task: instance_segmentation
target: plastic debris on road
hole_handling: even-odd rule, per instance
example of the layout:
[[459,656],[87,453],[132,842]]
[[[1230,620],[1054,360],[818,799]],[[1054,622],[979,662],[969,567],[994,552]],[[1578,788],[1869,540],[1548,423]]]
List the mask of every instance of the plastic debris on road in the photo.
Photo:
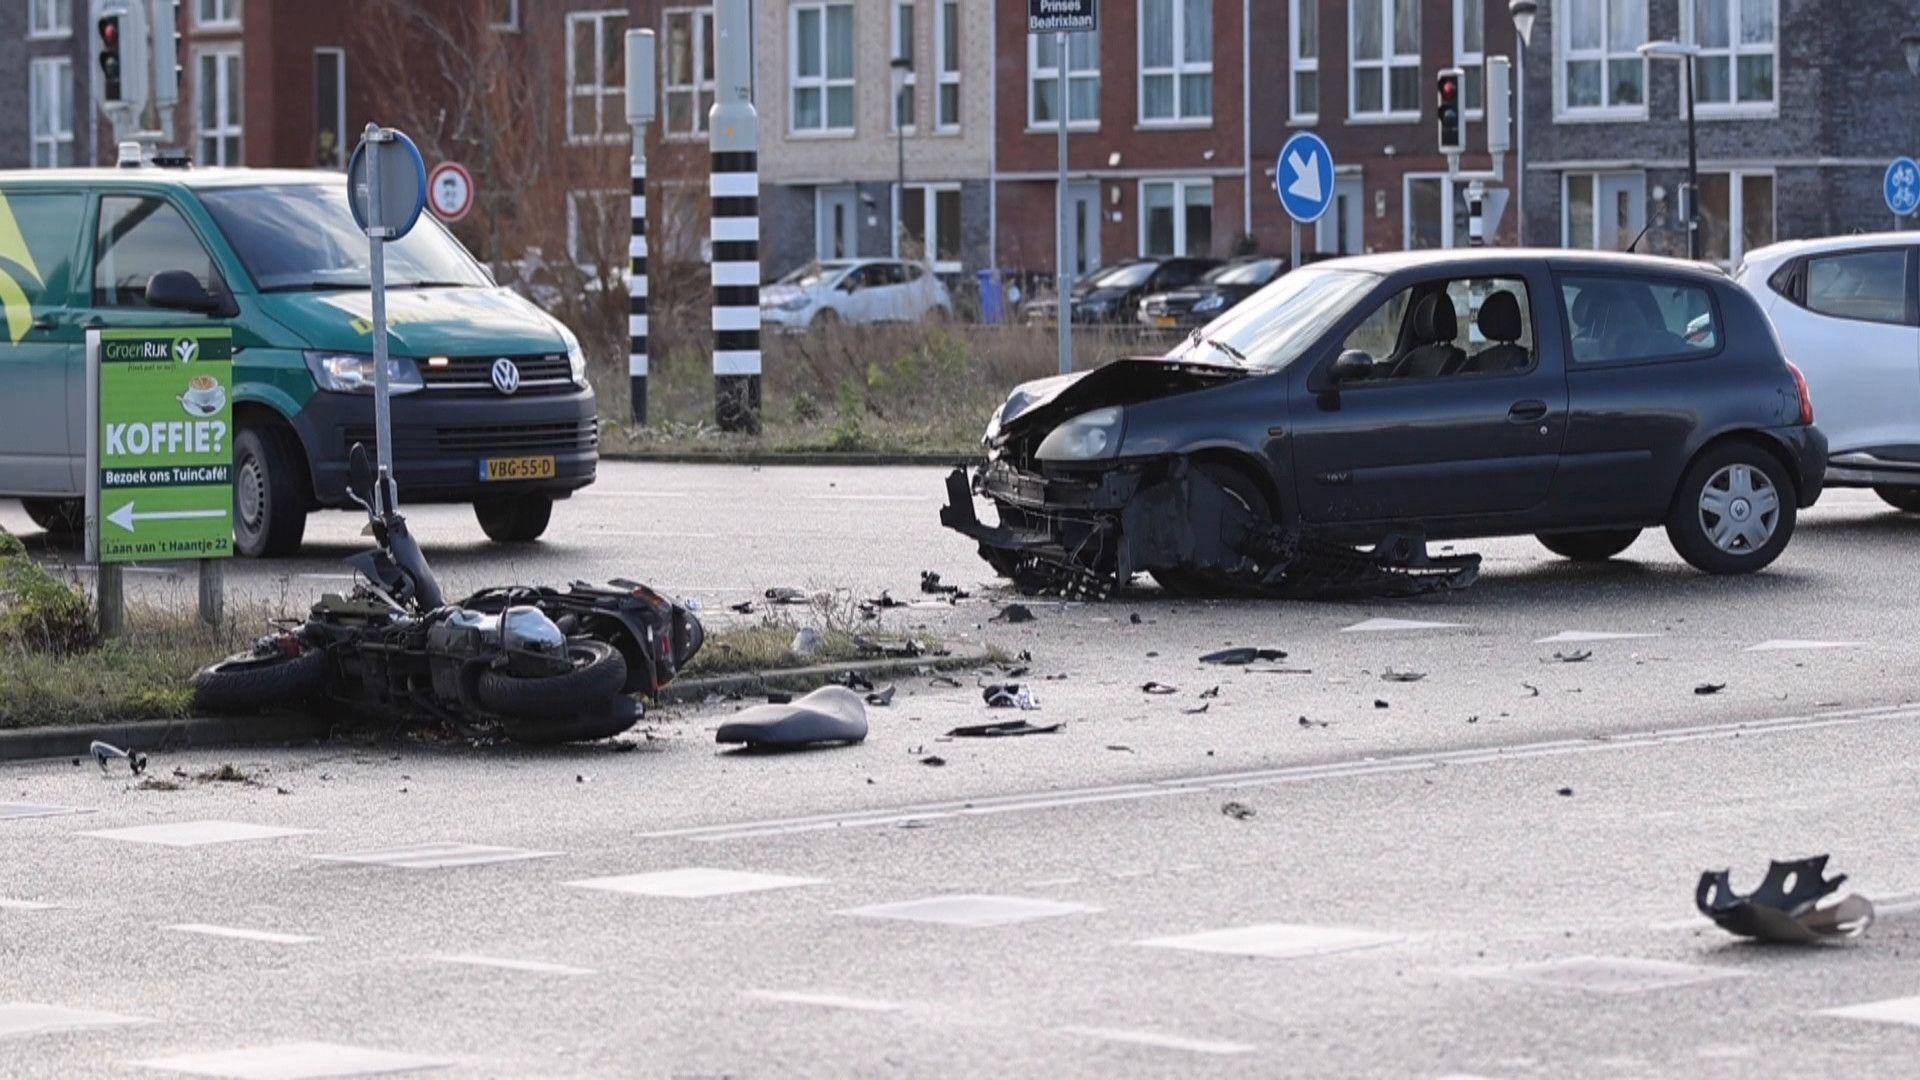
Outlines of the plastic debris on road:
[[1272,648],[1239,647],[1221,650],[1204,655],[1198,659],[1201,663],[1231,666],[1243,666],[1259,661],[1277,661],[1286,659],[1289,655],[1286,651]]
[[1022,604],[1015,603],[1008,605],[997,615],[989,621],[1002,622],[1010,624],[1016,624],[1034,621],[1035,617],[1031,609]]
[[143,753],[126,751],[103,741],[93,741],[90,746],[90,751],[104,775],[108,770],[108,760],[121,759],[128,761],[130,772],[134,775],[139,775],[144,772],[148,760]]
[[1006,737],[1053,733],[1060,731],[1065,724],[1033,725],[1024,720],[1017,720],[956,727],[947,732],[950,737],[981,738]]
[[1732,891],[1729,870],[1703,872],[1696,890],[1696,905],[1700,912],[1729,933],[1771,943],[1811,944],[1859,937],[1875,919],[1874,904],[1856,893],[1823,907],[1820,902],[1833,895],[1848,878],[1844,874],[1826,878],[1827,854],[1787,862],[1771,861],[1766,877],[1758,888],[1745,896]]

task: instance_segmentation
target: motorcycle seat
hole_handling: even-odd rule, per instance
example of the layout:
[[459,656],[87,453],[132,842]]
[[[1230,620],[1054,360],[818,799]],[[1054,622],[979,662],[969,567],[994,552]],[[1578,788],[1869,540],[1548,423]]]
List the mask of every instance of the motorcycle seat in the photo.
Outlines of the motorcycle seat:
[[787,704],[763,704],[744,709],[718,728],[716,742],[722,744],[742,744],[759,747],[799,747],[819,743],[857,743],[864,740],[868,732],[865,704],[857,694],[842,686],[826,686]]

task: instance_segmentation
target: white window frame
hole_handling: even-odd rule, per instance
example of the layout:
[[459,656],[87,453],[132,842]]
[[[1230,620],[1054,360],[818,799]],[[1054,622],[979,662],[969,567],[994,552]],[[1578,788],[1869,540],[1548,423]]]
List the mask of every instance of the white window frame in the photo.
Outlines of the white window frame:
[[[1611,251],[1598,246],[1600,237],[1600,187],[1603,180],[1613,179],[1638,180],[1643,194],[1650,191],[1648,173],[1641,169],[1612,169],[1590,170],[1576,169],[1561,173],[1559,184],[1560,228],[1560,247],[1581,251]],[[1592,247],[1574,248],[1571,242],[1571,180],[1580,176],[1591,180],[1594,217]],[[1684,234],[1686,221],[1677,218],[1673,223]],[[1652,216],[1650,205],[1647,214],[1648,224]]]
[[566,192],[567,229],[565,241],[566,253],[571,263],[590,277],[598,277],[600,272],[598,263],[588,261],[580,250],[580,202],[588,200],[605,200],[609,205],[624,204],[629,196],[628,190],[615,189],[573,189]]
[[[1181,112],[1183,101],[1181,86],[1184,77],[1202,75],[1214,78],[1214,65],[1211,59],[1213,43],[1209,42],[1209,59],[1204,63],[1186,60],[1185,22],[1183,6],[1194,0],[1164,0],[1175,6],[1173,21],[1172,64],[1168,66],[1148,68],[1146,57],[1147,38],[1143,31],[1146,24],[1145,6],[1155,0],[1138,0],[1136,29],[1137,94],[1136,123],[1140,128],[1151,129],[1212,127],[1213,121],[1213,103],[1211,93],[1206,103],[1206,113],[1189,115]],[[1167,117],[1150,118],[1146,114],[1146,80],[1150,77],[1164,77],[1172,79],[1174,114]],[[1197,0],[1210,5],[1214,0]]]
[[[1471,120],[1484,118],[1486,96],[1485,63],[1486,14],[1484,0],[1453,0],[1452,33],[1453,65],[1470,73],[1479,73],[1481,107],[1463,109],[1464,115]],[[1479,51],[1469,51],[1466,46],[1466,11],[1471,6],[1480,11],[1482,21],[1481,30],[1482,39]]]
[[1441,182],[1443,215],[1441,223],[1442,250],[1467,247],[1469,236],[1455,234],[1452,209],[1458,201],[1463,199],[1466,183],[1455,179],[1447,173],[1427,171],[1405,173],[1402,178],[1402,250],[1412,251],[1412,235],[1414,230],[1412,188],[1414,182],[1437,180]]
[[[339,161],[335,168],[345,169],[350,159],[352,147],[348,146],[346,81],[347,77],[346,50],[342,47],[330,47],[324,46],[313,49],[316,62],[316,75],[320,57],[328,55],[337,57],[338,73],[335,108],[339,121],[337,133],[340,143],[337,150]],[[318,128],[316,124],[316,141]]]
[[[1417,93],[1415,109],[1395,111],[1392,100],[1392,72],[1394,68],[1413,66],[1417,73],[1421,70],[1422,58],[1421,53],[1401,54],[1395,50],[1393,23],[1398,4],[1413,4],[1418,15],[1420,0],[1381,0],[1381,57],[1377,60],[1360,61],[1356,55],[1355,10],[1351,4],[1347,4],[1348,115],[1347,122],[1352,124],[1417,122],[1421,117]],[[1358,109],[1357,83],[1363,71],[1376,73],[1381,82],[1381,111],[1363,112]]]
[[[1100,127],[1099,106],[1100,102],[1102,73],[1097,56],[1092,67],[1072,68],[1072,40],[1077,34],[1069,34],[1067,45],[1060,60],[1068,65],[1067,100],[1059,104],[1061,116],[1067,120],[1069,132],[1084,131],[1098,131]],[[1039,35],[1028,35],[1027,128],[1029,132],[1056,132],[1059,121],[1041,121],[1036,118],[1036,84],[1044,81],[1058,88],[1059,70],[1058,66],[1043,67],[1038,63]],[[1091,81],[1095,86],[1095,114],[1092,118],[1076,120],[1071,117],[1072,85],[1079,81]]]
[[[662,113],[658,120],[663,138],[674,141],[704,139],[708,131],[708,113],[699,105],[704,95],[712,95],[717,102],[717,70],[700,71],[706,59],[708,39],[715,29],[715,8],[709,4],[704,6],[686,6],[666,8],[662,11],[659,38],[661,45],[661,93]],[[676,16],[683,16],[690,20],[690,43],[694,80],[691,84],[674,84],[667,81],[672,77],[671,66],[667,61],[670,54],[670,24]],[[692,125],[688,131],[675,130],[670,125],[671,108],[669,102],[677,96],[690,97],[689,113]],[[714,58],[717,69],[717,54]]]
[[[1726,57],[1729,68],[1729,102],[1695,101],[1696,113],[1701,116],[1776,117],[1779,113],[1781,71],[1780,42],[1780,0],[1772,0],[1773,40],[1763,45],[1743,45],[1740,37],[1742,0],[1729,0],[1729,47],[1722,49],[1709,49],[1702,46],[1702,55],[1694,60],[1695,66],[1709,55]],[[1772,97],[1765,101],[1738,101],[1738,60],[1744,56],[1767,56],[1773,59]],[[1681,42],[1698,45],[1695,23],[1695,0],[1681,0]],[[1685,94],[1679,100],[1678,115],[1685,116]],[[1683,60],[1681,79],[1685,79],[1686,64]]]
[[[912,58],[916,42],[903,39],[901,17],[903,13],[913,15],[917,30],[917,0],[892,0],[889,12],[889,89],[888,132],[893,133],[916,134],[919,108],[917,60],[915,66],[905,70],[900,93],[908,95],[908,123],[900,124],[901,94],[894,94],[892,60],[904,57]],[[826,24],[822,15],[823,44]],[[824,90],[821,107],[825,108]]]
[[[1739,266],[1747,254],[1744,245],[1744,180],[1765,177],[1773,188],[1773,235],[1778,241],[1778,205],[1779,195],[1776,169],[1769,167],[1755,168],[1701,169],[1700,174],[1703,179],[1708,176],[1725,176],[1728,182],[1728,260],[1720,265],[1730,270]],[[1701,219],[1703,257],[1706,244],[1704,214]],[[1684,230],[1686,223],[1682,220],[1679,227]]]
[[[1563,0],[1554,12],[1552,49],[1554,114],[1556,118],[1578,121],[1608,120],[1627,121],[1648,119],[1648,80],[1647,61],[1636,52],[1639,41],[1615,48],[1611,27],[1612,5],[1608,0]],[[1602,104],[1595,106],[1571,106],[1567,104],[1568,87],[1567,64],[1573,61],[1598,61],[1601,65]],[[1571,25],[1566,5],[1574,2],[1596,3],[1600,8],[1602,24],[1602,45],[1597,49],[1573,50],[1570,43]],[[1608,66],[1616,59],[1629,59],[1642,65],[1642,101],[1637,104],[1618,105],[1611,102],[1611,81],[1608,77]],[[1642,24],[1650,27],[1646,0],[1638,0],[1641,6]]]
[[[952,193],[961,198],[962,186],[959,182],[928,182],[924,183],[909,183],[906,187],[906,194],[909,198],[917,196],[922,199],[923,227],[926,256],[925,263],[935,275],[961,273],[964,266],[963,260],[939,260],[937,198],[939,193]],[[891,246],[892,257],[901,260],[907,259],[901,249],[905,238],[902,193],[900,185],[892,184],[894,220],[898,225],[892,230],[893,236]],[[964,201],[960,209],[964,216]]]
[[[616,20],[624,24],[628,17],[627,9],[600,9],[567,13],[565,21],[565,90],[564,100],[568,142],[574,144],[606,143],[630,138],[623,108],[617,108],[611,124],[605,110],[608,97],[617,91],[623,96],[624,86],[607,84],[608,72],[601,67],[606,56],[608,24]],[[576,69],[576,25],[591,21],[594,25],[594,83],[574,84]],[[576,98],[590,96],[594,99],[596,132],[581,133],[574,130],[574,103]]]
[[505,20],[489,22],[489,29],[504,32],[518,32],[521,28],[521,19],[520,0],[507,0],[508,6],[508,14]]
[[[70,95],[73,83],[71,58],[66,56],[33,58],[29,66],[29,164],[35,168],[60,166],[62,144],[75,144],[74,112],[77,108]],[[60,118],[57,101],[61,87],[69,88],[67,116]],[[39,126],[43,118],[51,118],[55,124],[49,129],[44,130]],[[51,91],[56,101],[50,105],[42,100],[41,94]],[[43,166],[39,156],[44,148],[48,153],[48,159]],[[69,153],[69,160],[77,163],[77,157]]]
[[[1188,249],[1186,231],[1186,194],[1189,188],[1204,187],[1209,189],[1211,204],[1216,212],[1220,209],[1217,187],[1211,177],[1154,177],[1140,179],[1136,193],[1138,211],[1137,250],[1142,258],[1189,258]],[[1148,187],[1170,184],[1174,193],[1174,238],[1173,251],[1166,255],[1149,255],[1147,234],[1149,226],[1145,193]]]
[[[953,134],[961,130],[963,105],[959,90],[961,79],[961,67],[964,62],[960,49],[962,43],[954,43],[954,66],[950,70],[946,65],[948,44],[947,15],[950,10],[954,15],[954,31],[956,35],[963,33],[960,25],[961,11],[959,0],[937,0],[935,7],[934,38],[934,69],[936,73],[936,84],[933,98],[934,120],[933,128],[936,133]],[[954,115],[950,118],[943,116],[944,91],[945,87],[954,87]]]
[[[213,166],[238,166],[244,162],[244,57],[241,45],[233,44],[199,49],[193,56],[195,149],[195,164]],[[219,153],[211,155],[204,152],[204,145],[209,139],[217,151],[228,137],[235,139],[239,160],[215,160]],[[217,115],[216,124],[210,129],[201,127],[202,105],[212,93]],[[210,58],[215,61],[215,86],[210,90],[205,84],[204,61]],[[227,91],[233,72],[241,77],[241,93],[230,95]],[[237,108],[238,115],[224,115],[230,99]]]
[[[1314,44],[1314,55],[1310,57],[1305,55],[1302,49],[1299,29],[1301,22],[1300,13],[1303,7],[1315,9],[1321,6],[1318,0],[1289,0],[1288,43],[1289,82],[1288,86],[1289,118],[1292,123],[1306,124],[1318,121],[1318,92],[1315,111],[1305,112],[1300,109],[1297,94],[1297,79],[1303,75],[1310,75],[1316,83],[1316,90],[1324,90],[1319,84],[1319,43],[1317,34]],[[1324,13],[1316,9],[1316,16]]]
[[[72,34],[72,0],[29,0],[29,26],[27,36],[28,40],[42,40],[70,38]],[[50,26],[43,20],[52,19]]]
[[[852,16],[854,5],[846,0],[809,0],[789,6],[787,33],[787,127],[789,137],[847,137],[855,134],[858,124],[858,94],[854,75],[835,79],[828,72],[830,52],[828,11],[836,7],[847,7]],[[798,25],[800,13],[806,10],[818,11],[820,21],[820,76],[803,79],[799,76],[798,54],[799,50]],[[794,93],[800,89],[819,89],[821,96],[821,126],[816,128],[798,128],[795,123],[797,112],[793,107]],[[843,127],[832,127],[829,99],[831,91],[843,87],[849,89],[855,97],[851,124]],[[857,73],[859,65],[858,53],[859,43],[857,23],[852,23],[855,53],[854,68]],[[889,82],[889,113],[892,108]]]
[[[194,28],[205,30],[216,30],[239,29],[241,25],[241,0],[190,0],[192,6]],[[207,17],[204,13],[209,7],[216,13],[211,17]],[[225,11],[224,17],[218,13]]]

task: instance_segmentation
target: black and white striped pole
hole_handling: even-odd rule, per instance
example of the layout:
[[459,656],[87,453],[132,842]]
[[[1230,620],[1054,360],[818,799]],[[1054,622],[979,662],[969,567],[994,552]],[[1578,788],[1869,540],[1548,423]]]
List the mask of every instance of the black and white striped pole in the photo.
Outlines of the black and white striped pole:
[[646,176],[646,130],[656,115],[656,59],[654,31],[642,29],[626,32],[627,114],[632,131],[630,214],[629,321],[629,368],[632,420],[637,424],[646,425],[648,409],[648,270]]
[[758,432],[761,406],[760,281],[757,152],[758,120],[752,100],[753,68],[751,0],[716,0],[715,9],[717,43],[715,49],[717,95],[709,117],[711,160],[711,258],[714,292],[712,315],[717,426],[728,432]]

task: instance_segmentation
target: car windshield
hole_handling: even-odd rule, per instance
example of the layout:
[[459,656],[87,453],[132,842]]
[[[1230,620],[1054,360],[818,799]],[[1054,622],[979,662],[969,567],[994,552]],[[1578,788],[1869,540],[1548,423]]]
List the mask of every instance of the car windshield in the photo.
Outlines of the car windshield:
[[1199,329],[1165,358],[1216,364],[1228,358],[1251,367],[1277,371],[1299,357],[1381,279],[1373,273],[1350,270],[1305,269],[1287,274],[1213,322]]
[[1205,280],[1219,284],[1235,285],[1260,284],[1272,279],[1278,271],[1279,259],[1261,259],[1248,262],[1227,265],[1211,272]]
[[[310,183],[209,189],[200,198],[261,292],[370,288],[369,242],[352,217],[345,184]],[[424,215],[407,236],[384,245],[385,279],[388,288],[439,286],[491,287],[488,279],[468,253],[437,222]]]
[[778,279],[775,284],[807,288],[829,284],[847,269],[848,263],[813,263],[796,269]]
[[1136,287],[1146,282],[1156,268],[1156,264],[1151,262],[1140,262],[1120,266],[1090,279],[1087,283],[1088,288],[1103,289],[1128,289]]

